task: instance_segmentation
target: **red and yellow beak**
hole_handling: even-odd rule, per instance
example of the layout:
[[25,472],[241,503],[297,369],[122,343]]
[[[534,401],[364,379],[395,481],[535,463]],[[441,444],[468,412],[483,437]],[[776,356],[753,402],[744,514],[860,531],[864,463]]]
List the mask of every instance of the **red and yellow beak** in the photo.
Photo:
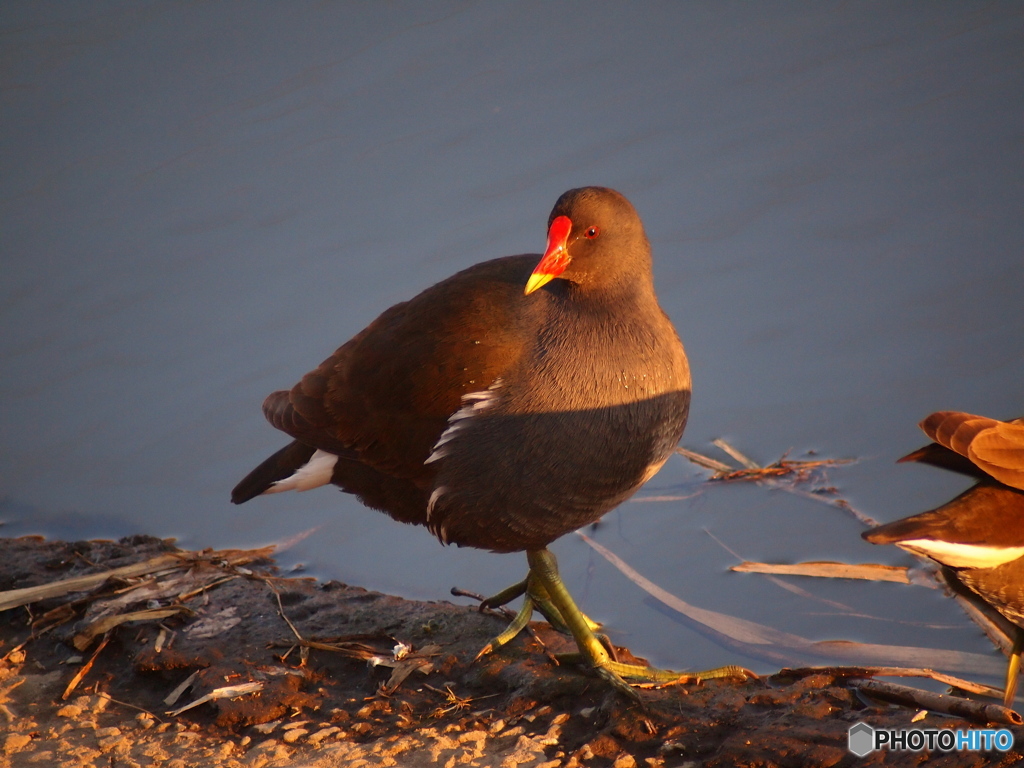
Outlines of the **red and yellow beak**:
[[555,217],[550,226],[547,241],[547,247],[541,260],[530,276],[525,288],[525,294],[528,295],[540,288],[564,272],[570,262],[570,258],[567,247],[567,242],[572,229],[572,222],[566,215]]

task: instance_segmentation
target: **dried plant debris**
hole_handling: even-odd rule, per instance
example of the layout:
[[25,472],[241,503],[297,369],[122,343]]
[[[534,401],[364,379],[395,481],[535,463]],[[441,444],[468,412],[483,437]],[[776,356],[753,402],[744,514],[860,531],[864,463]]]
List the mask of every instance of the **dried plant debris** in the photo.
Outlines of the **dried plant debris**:
[[815,577],[854,579],[874,581],[884,581],[908,584],[914,583],[907,567],[890,566],[878,564],[849,564],[827,561],[806,562],[793,564],[772,564],[746,561],[737,565],[731,566],[730,570],[737,572],[747,572],[777,575],[789,575]]
[[[273,546],[254,550],[207,550],[200,552],[178,552],[162,555],[137,563],[113,569],[101,570],[82,576],[58,580],[37,586],[0,592],[0,611],[56,598],[99,590],[81,598],[83,602],[91,602],[105,598],[134,593],[130,598],[110,599],[103,603],[102,610],[114,610],[132,603],[144,602],[173,595],[177,597],[179,580],[169,577],[187,573],[191,576],[191,585],[199,582],[205,569],[205,577],[213,576],[199,589],[190,588],[185,595],[194,595],[216,582],[222,581],[225,573],[240,565],[269,558],[273,552]],[[156,578],[168,578],[157,592],[151,591]]]
[[[551,664],[544,648],[525,635],[477,662],[473,656],[505,623],[473,605],[413,602],[341,584],[278,576],[270,562],[226,566],[184,553],[192,566],[93,582],[92,586],[0,613],[0,761],[16,766],[199,765],[221,768],[349,765],[426,767],[444,765],[565,767],[698,764],[714,768],[737,765],[843,764],[849,725],[863,719],[879,727],[905,727],[912,714],[853,690],[857,681],[929,670],[835,667],[743,681],[721,680],[642,691],[643,707],[613,693],[595,676]],[[121,542],[65,543],[0,539],[0,588],[18,590],[110,571],[172,553],[164,541],[141,537]],[[138,617],[113,624],[80,652],[73,645],[76,636],[105,618],[179,606],[190,609],[164,618]],[[552,654],[575,648],[574,643],[541,621],[531,625]],[[756,624],[736,624],[752,641],[769,639]],[[48,615],[49,631],[33,634],[32,625]],[[942,681],[964,691],[971,684],[946,677]],[[78,681],[66,700],[59,698],[75,677]],[[892,765],[917,765],[896,755]],[[1019,748],[1006,756],[1009,761],[1022,759]]]
[[193,615],[194,611],[183,605],[172,605],[167,607],[157,607],[110,615],[106,615],[92,621],[80,632],[76,634],[73,640],[74,647],[79,651],[85,651],[97,636],[104,635],[114,628],[123,624],[133,622],[154,622],[181,614]]
[[877,666],[830,666],[825,667],[784,668],[770,677],[773,681],[784,683],[810,675],[825,674],[836,678],[851,679],[882,677],[909,677],[928,678],[947,685],[953,690],[987,696],[991,698],[998,698],[1001,693],[998,689],[926,668]]
[[[297,647],[307,654],[309,649],[333,652],[351,658],[365,661],[372,667],[380,666],[392,668],[391,678],[378,688],[380,695],[390,696],[414,671],[426,675],[433,671],[434,667],[431,657],[439,655],[442,648],[434,643],[414,652],[413,646],[387,635],[363,635],[317,639],[305,639],[287,615],[280,594],[269,578],[265,581],[275,595],[280,616],[288,626],[295,638],[295,642],[275,642],[274,646],[288,645],[289,650],[279,658],[286,660]],[[382,639],[390,645],[390,653],[378,644]],[[376,646],[366,641],[377,641]],[[302,664],[306,661],[306,656],[302,656]]]
[[[675,451],[693,463],[713,472],[708,482],[754,482],[835,507],[848,513],[867,526],[874,526],[878,524],[873,518],[855,509],[849,501],[838,496],[838,490],[828,482],[825,472],[828,468],[855,463],[857,459],[817,459],[797,460],[788,458],[788,452],[771,464],[763,467],[723,439],[716,439],[712,443],[736,463],[730,464],[679,446]],[[637,499],[641,501],[662,501],[680,497],[659,496]],[[809,489],[804,486],[813,485]]]
[[975,701],[959,697],[941,694],[878,680],[869,679],[856,682],[855,687],[867,695],[907,707],[958,716],[980,722],[1006,724],[1019,726],[1024,724],[1024,720],[1019,713],[1003,705]]
[[258,681],[253,681],[235,685],[219,687],[200,697],[184,706],[168,712],[167,714],[173,717],[208,701],[225,698],[233,699],[241,696],[254,694],[263,690],[264,684]]
[[586,543],[644,591],[697,626],[700,631],[723,645],[751,657],[775,663],[804,665],[822,659],[838,660],[858,664],[896,664],[918,667],[923,666],[968,674],[999,675],[1003,667],[996,659],[978,654],[938,649],[872,644],[847,641],[814,641],[744,619],[689,604],[650,581],[608,549],[582,534],[578,534]]
[[[712,443],[740,465],[737,467],[684,448],[676,448],[677,452],[696,464],[713,471],[711,480],[724,482],[733,481],[753,481],[771,479],[786,478],[795,484],[803,484],[821,479],[825,468],[853,463],[855,459],[835,459],[797,460],[788,458],[788,452],[771,464],[762,466],[722,439],[716,439]],[[820,487],[813,492],[824,493],[834,493],[834,488]]]

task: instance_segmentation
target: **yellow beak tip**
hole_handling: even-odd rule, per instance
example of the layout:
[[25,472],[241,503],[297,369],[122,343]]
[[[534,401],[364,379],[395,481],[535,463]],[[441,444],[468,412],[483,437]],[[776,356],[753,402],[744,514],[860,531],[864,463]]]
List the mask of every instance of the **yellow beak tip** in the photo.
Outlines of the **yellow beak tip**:
[[554,278],[554,275],[534,272],[530,277],[527,283],[524,291],[524,295],[528,295],[537,290],[549,282]]

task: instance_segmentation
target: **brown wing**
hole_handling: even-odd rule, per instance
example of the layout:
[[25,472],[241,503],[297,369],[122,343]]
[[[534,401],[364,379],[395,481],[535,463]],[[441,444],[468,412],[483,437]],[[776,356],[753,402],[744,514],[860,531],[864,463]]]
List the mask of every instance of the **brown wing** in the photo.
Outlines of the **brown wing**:
[[919,426],[929,438],[961,455],[966,456],[970,443],[978,433],[1000,422],[993,419],[961,412],[941,411],[932,414],[922,421]]
[[968,459],[985,472],[1001,482],[1015,488],[1024,490],[1024,420],[1018,419],[1011,423],[960,412],[943,411],[932,414],[919,424],[923,431],[938,444]]
[[538,258],[532,255],[486,261],[459,273],[387,311],[307,375],[288,392],[275,392],[264,403],[264,413],[272,425],[305,444],[355,459],[388,476],[410,480],[424,489],[432,480],[437,466],[424,464],[452,414],[460,408],[462,395],[486,389],[514,364],[523,351],[523,339],[531,337],[532,314],[522,304],[542,310],[542,301],[527,301],[522,289]]

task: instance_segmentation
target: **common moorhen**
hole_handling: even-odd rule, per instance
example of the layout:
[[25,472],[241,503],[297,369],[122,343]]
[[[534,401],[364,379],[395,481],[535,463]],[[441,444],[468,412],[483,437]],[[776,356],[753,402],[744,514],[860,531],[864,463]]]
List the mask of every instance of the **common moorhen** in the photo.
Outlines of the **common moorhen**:
[[959,412],[936,412],[919,425],[934,442],[899,460],[927,463],[977,478],[979,482],[951,501],[933,510],[890,523],[861,534],[868,542],[879,544],[892,543],[915,554],[927,557],[951,569],[955,577],[1018,627],[1008,667],[1004,700],[1007,707],[1013,699],[1017,683],[1020,655],[1024,641],[1024,567],[1024,419],[1006,422]]
[[257,467],[233,490],[232,501],[240,504],[258,495],[334,484],[401,522],[424,525],[444,543],[502,552],[527,551],[529,578],[486,603],[494,606],[525,592],[524,605],[513,624],[484,650],[505,642],[527,623],[534,607],[571,632],[586,660],[619,685],[622,677],[656,680],[661,671],[614,662],[564,587],[548,545],[558,537],[593,522],[632,495],[670,456],[684,431],[690,400],[690,375],[683,345],[655,297],[649,244],[639,216],[624,195],[605,187],[569,189],[558,199],[548,219],[547,247],[543,255],[511,256],[478,263],[387,310],[288,391],[273,392],[263,404],[266,419],[294,440]]

